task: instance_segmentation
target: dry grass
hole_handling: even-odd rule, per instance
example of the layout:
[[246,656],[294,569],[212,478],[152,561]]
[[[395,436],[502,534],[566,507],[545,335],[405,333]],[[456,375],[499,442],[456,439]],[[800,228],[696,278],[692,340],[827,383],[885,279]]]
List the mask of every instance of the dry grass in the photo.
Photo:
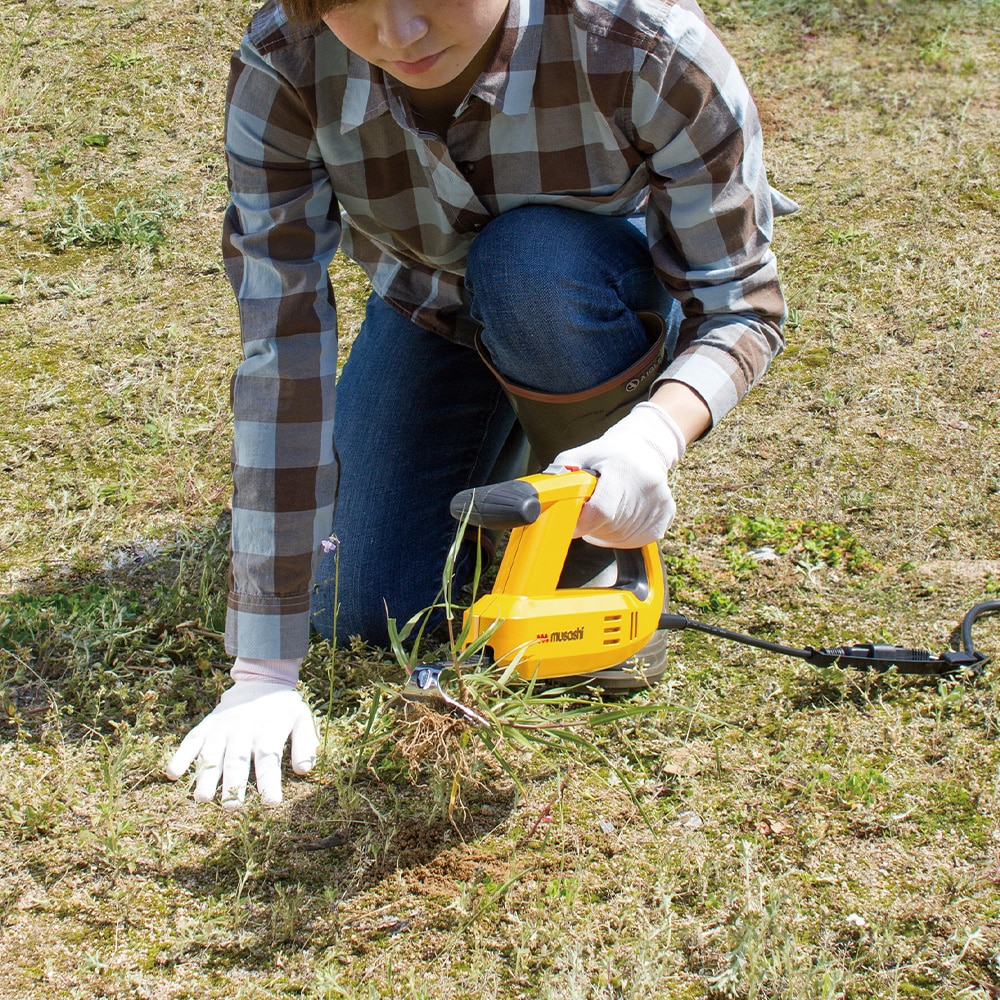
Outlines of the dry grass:
[[[9,392],[2,439],[0,654],[0,996],[45,998],[512,997],[579,998],[996,998],[1000,992],[997,680],[951,683],[824,672],[702,637],[675,636],[667,681],[651,696],[664,711],[623,719],[571,754],[501,746],[513,775],[455,733],[430,732],[433,754],[367,753],[382,731],[366,733],[377,683],[401,676],[381,650],[314,648],[305,670],[311,697],[330,709],[325,756],[313,781],[288,781],[285,806],[233,815],[196,806],[159,776],[170,746],[226,683],[220,637],[226,526],[229,376],[238,354],[234,309],[216,249],[225,193],[220,127],[226,59],[252,6],[83,5],[59,1],[0,5],[0,375]],[[788,349],[745,405],[687,457],[677,479],[680,521],[663,548],[679,611],[796,644],[876,639],[943,650],[967,607],[1000,592],[1000,316],[996,238],[1000,206],[1000,11],[994,1],[713,0],[706,4],[759,95],[772,180],[803,206],[779,227],[776,242],[792,311]],[[356,327],[365,285],[347,264],[338,267],[347,341]],[[977,645],[1000,650],[996,620],[977,626]]]

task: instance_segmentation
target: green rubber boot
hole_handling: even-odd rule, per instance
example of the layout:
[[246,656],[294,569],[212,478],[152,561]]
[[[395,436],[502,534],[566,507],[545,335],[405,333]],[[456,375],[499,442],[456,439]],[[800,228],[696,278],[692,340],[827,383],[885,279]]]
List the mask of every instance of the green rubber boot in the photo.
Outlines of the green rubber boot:
[[649,346],[645,354],[626,371],[589,390],[570,394],[552,394],[529,388],[509,380],[496,370],[481,339],[477,337],[477,348],[482,358],[504,389],[531,448],[533,467],[543,470],[560,451],[582,444],[597,437],[629,412],[635,404],[647,398],[652,382],[662,369],[665,350],[665,329],[663,319],[655,313],[644,312],[637,314],[649,338]]

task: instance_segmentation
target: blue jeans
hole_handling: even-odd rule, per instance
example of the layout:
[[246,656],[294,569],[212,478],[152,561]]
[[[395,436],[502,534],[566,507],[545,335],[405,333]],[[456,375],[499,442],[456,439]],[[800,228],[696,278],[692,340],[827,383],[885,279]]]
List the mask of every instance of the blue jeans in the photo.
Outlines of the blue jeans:
[[[314,587],[312,621],[318,634],[333,636],[335,571],[339,605],[335,629],[341,641],[352,635],[379,646],[387,644],[387,615],[401,624],[437,600],[445,561],[457,527],[449,512],[450,498],[460,490],[520,475],[522,451],[513,413],[499,384],[475,351],[423,330],[372,294],[361,329],[339,379],[334,423],[341,476],[332,530],[340,542],[338,553],[323,556]],[[546,206],[529,206],[500,215],[482,231],[471,246],[466,277],[473,318],[481,324],[483,341],[497,370],[512,382],[551,393],[570,393],[592,388],[628,369],[649,347],[635,312],[652,309],[668,321],[668,354],[679,323],[679,308],[655,276],[644,234],[632,221]],[[468,580],[475,560],[471,544],[456,563],[456,588]]]

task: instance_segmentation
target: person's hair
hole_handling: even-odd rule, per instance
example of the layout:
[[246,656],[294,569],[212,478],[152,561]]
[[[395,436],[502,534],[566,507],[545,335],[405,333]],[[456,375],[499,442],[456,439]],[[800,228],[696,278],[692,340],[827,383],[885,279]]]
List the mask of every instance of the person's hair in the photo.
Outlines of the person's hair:
[[290,22],[297,24],[311,25],[318,23],[325,14],[336,5],[336,0],[280,0],[283,9]]

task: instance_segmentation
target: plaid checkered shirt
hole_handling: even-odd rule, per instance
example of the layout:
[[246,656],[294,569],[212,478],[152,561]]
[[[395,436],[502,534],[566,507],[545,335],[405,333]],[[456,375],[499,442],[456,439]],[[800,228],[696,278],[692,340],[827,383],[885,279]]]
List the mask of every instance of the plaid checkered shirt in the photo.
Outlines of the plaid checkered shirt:
[[333,426],[337,345],[336,304],[327,270],[338,247],[362,266],[378,294],[421,326],[468,345],[475,331],[462,284],[469,243],[493,217],[524,204],[549,204],[618,217],[644,211],[649,245],[659,279],[681,301],[685,317],[675,358],[660,377],[685,382],[706,401],[716,422],[744,396],[780,349],[785,308],[770,243],[773,215],[757,113],[739,70],[693,0],[511,0],[497,51],[451,121],[446,140],[421,129],[400,85],[349,51],[325,28],[291,27],[274,0],[255,15],[233,60],[227,99],[226,144],[231,200],[224,222],[223,247],[227,273],[238,300],[244,355],[232,381],[234,485],[227,651],[247,657],[286,659],[304,656],[308,646],[310,590],[323,539],[330,530],[337,475]]

